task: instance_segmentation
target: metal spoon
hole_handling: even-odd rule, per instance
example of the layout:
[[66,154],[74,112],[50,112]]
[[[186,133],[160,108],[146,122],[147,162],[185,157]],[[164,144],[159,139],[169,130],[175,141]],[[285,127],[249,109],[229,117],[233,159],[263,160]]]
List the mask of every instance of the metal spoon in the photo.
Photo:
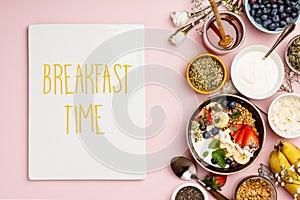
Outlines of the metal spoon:
[[229,199],[217,191],[210,189],[212,188],[206,187],[206,184],[199,179],[196,174],[196,168],[193,162],[189,159],[185,157],[179,156],[180,157],[175,157],[171,160],[170,164],[173,172],[174,172],[176,176],[183,180],[189,180],[193,179],[199,183],[201,185],[213,196],[218,200],[229,200]]
[[272,51],[277,47],[279,43],[281,43],[284,38],[286,38],[286,36],[290,34],[295,28],[295,23],[291,22],[293,23],[288,24],[283,31],[272,47],[266,54],[263,58],[263,60],[267,58]]

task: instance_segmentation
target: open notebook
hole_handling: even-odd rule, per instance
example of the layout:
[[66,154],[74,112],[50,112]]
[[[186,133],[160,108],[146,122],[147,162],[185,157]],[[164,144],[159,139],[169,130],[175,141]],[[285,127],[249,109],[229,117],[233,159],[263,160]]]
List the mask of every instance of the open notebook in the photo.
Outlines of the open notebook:
[[43,24],[39,25],[30,25],[28,29],[29,69],[29,131],[28,147],[29,151],[29,180],[65,180],[114,179],[132,180],[145,178],[146,166],[145,123],[144,58],[144,36],[143,25],[77,24]]

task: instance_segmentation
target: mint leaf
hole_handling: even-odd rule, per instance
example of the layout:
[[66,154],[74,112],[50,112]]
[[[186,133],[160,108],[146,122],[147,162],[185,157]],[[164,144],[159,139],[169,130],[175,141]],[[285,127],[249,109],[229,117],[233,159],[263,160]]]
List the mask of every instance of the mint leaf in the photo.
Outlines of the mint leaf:
[[217,162],[218,165],[222,168],[224,168],[226,166],[225,157],[226,159],[226,154],[224,149],[218,149],[212,152],[212,158],[214,158]]
[[236,126],[234,125],[233,124],[231,128],[233,132],[237,132],[238,130]]
[[220,141],[218,140],[212,140],[209,145],[208,148],[213,149],[219,149],[220,147]]
[[203,158],[207,157],[209,153],[210,152],[207,151],[203,152],[202,157],[203,155]]
[[239,111],[237,111],[233,113],[232,116],[233,119],[236,119],[240,116],[241,112]]

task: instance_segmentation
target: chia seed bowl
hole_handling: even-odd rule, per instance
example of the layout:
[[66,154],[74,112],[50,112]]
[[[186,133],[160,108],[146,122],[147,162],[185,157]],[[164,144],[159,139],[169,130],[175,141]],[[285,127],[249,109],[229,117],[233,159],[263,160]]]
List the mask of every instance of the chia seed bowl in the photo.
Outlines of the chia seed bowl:
[[211,54],[200,54],[192,59],[189,63],[186,69],[186,78],[188,83],[193,90],[201,94],[210,94],[215,92],[222,88],[226,81],[227,77],[227,71],[226,67],[224,63],[218,56]]

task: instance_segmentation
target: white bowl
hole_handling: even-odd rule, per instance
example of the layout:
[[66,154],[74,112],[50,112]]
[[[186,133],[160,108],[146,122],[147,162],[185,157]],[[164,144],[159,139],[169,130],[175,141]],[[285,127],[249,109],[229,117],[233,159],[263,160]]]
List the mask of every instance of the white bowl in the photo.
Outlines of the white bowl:
[[[299,94],[291,93],[286,93],[279,96],[273,100],[269,107],[268,114],[268,121],[270,126],[275,133],[280,136],[284,138],[296,138],[300,136],[300,131],[297,133],[292,135],[288,135],[282,131],[278,129],[274,123],[272,118],[271,117],[274,107],[274,106],[278,101],[279,100],[285,98],[290,97],[294,98],[299,99],[299,107],[297,111],[295,108],[288,109],[290,110],[298,116],[299,116],[300,106],[300,96]],[[279,112],[281,116],[282,114],[283,116],[284,110],[286,108],[280,107],[280,108]],[[300,123],[298,121],[298,123],[300,127]],[[295,119],[294,121],[296,121]]]
[[175,198],[180,189],[181,189],[188,186],[196,187],[198,189],[202,192],[204,199],[205,200],[209,200],[208,195],[205,189],[198,184],[194,183],[185,183],[180,185],[174,190],[173,194],[172,192],[171,200],[175,200]]
[[264,60],[261,58],[267,53],[270,48],[265,46],[259,45],[255,45],[247,47],[238,53],[233,60],[231,68],[231,73],[232,81],[238,91],[242,94],[249,98],[256,99],[264,99],[269,97],[276,93],[280,87],[283,81],[284,77],[284,66],[282,61],[279,55],[274,51]]
[[[249,20],[255,27],[256,28],[261,31],[266,33],[277,34],[281,33],[284,29],[285,28],[278,28],[274,31],[271,31],[266,28],[265,28],[260,24],[258,24],[250,14],[249,11],[250,11],[250,7],[249,0],[244,0],[244,6],[247,17]],[[297,18],[292,21],[296,24],[298,23],[296,22],[298,22],[300,18],[300,13]],[[299,14],[299,11],[298,12]]]
[[295,73],[300,74],[300,70],[298,70],[292,66],[290,62],[289,63],[288,52],[289,48],[296,39],[300,38],[300,35],[297,35],[293,37],[289,42],[286,48],[285,53],[285,60],[290,69],[294,71]]

